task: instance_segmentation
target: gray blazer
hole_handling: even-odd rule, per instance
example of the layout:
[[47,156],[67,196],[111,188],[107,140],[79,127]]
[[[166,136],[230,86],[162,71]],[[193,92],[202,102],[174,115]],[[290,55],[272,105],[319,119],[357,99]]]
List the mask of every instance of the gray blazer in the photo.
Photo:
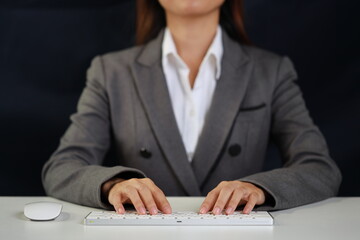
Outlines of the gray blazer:
[[[297,76],[292,64],[289,59],[253,47],[243,46],[230,39],[224,30],[223,38],[224,52],[222,63],[222,74],[217,84],[212,103],[206,118],[205,124],[192,163],[189,162],[175,119],[161,63],[161,47],[163,31],[156,39],[145,45],[96,57],[93,61],[87,75],[87,82],[78,104],[77,113],[71,116],[72,123],[62,138],[60,145],[43,168],[42,177],[45,190],[50,196],[79,204],[104,208],[109,207],[101,199],[101,185],[110,178],[117,176],[126,178],[137,177],[149,177],[162,189],[167,196],[196,196],[205,195],[223,180],[240,180],[253,183],[266,190],[269,195],[267,204],[258,209],[272,210],[288,208],[324,199],[335,195],[341,182],[341,175],[335,163],[331,160],[324,138],[311,119],[304,103],[301,92],[295,81]],[[275,141],[283,157],[283,168],[262,172],[266,151],[270,137]],[[117,165],[112,167],[103,167],[103,161],[110,148],[115,152]]]

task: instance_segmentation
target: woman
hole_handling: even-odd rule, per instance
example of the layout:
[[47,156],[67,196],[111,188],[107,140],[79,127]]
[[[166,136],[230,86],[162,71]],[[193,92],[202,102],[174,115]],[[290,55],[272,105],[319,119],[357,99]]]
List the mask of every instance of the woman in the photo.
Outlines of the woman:
[[[171,214],[171,207],[165,196],[177,195],[208,195],[199,209],[199,213],[232,214],[239,205],[244,205],[244,213],[248,213],[257,205],[258,209],[271,210],[288,208],[324,199],[336,195],[342,176],[330,157],[323,137],[310,118],[299,89],[295,82],[296,74],[289,59],[249,46],[243,25],[240,0],[160,0],[144,1],[138,0],[138,12],[137,47],[96,57],[89,70],[87,84],[80,99],[77,113],[72,116],[72,123],[62,139],[60,146],[43,168],[43,182],[47,193],[55,197],[80,204],[105,208],[111,206],[119,213],[124,213],[123,203],[132,203],[139,214],[163,212]],[[283,156],[284,167],[266,172],[261,172],[270,136],[276,142]],[[110,148],[114,150],[118,166],[110,167],[101,166]]]

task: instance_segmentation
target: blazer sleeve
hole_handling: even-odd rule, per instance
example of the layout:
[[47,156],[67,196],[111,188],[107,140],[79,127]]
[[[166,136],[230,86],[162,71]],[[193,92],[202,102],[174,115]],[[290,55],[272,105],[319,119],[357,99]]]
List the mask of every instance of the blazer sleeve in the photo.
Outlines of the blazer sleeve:
[[95,57],[87,73],[87,82],[77,106],[77,113],[71,116],[71,124],[61,139],[59,147],[45,164],[42,171],[42,177],[43,185],[47,194],[60,199],[79,204],[88,206],[105,208],[110,206],[101,201],[101,185],[106,181],[116,176],[146,177],[144,173],[136,169],[128,168],[123,166],[107,167],[101,166],[105,156],[110,146],[111,137],[110,128],[109,103],[106,90],[105,76],[101,57]]
[[266,204],[257,208],[260,210],[276,210],[289,208],[321,200],[336,195],[341,181],[341,174],[334,161],[330,157],[325,139],[310,117],[304,102],[301,91],[296,83],[297,75],[290,60],[286,57],[283,57],[278,66],[278,72],[271,102],[272,111],[271,136],[278,147],[282,156],[283,164],[282,168],[255,174],[241,179],[241,181],[250,182],[263,188],[270,195]]

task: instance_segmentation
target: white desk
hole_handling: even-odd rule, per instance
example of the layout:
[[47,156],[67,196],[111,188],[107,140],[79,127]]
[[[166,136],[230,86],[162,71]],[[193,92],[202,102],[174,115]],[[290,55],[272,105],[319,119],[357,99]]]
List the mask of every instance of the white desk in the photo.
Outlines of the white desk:
[[[182,239],[191,240],[210,239],[222,240],[233,239],[260,240],[282,239],[287,240],[308,239],[325,240],[360,240],[360,198],[333,198],[320,202],[288,210],[272,212],[274,219],[274,226],[234,226],[226,227],[220,226],[216,227],[190,226],[145,226],[141,227],[97,226],[83,226],[83,219],[93,208],[84,207],[47,197],[0,197],[0,240],[21,240],[25,239],[34,240],[68,240],[72,239],[101,240],[124,239],[159,240]],[[23,214],[24,204],[35,201],[48,201],[61,202],[63,206],[63,212],[55,221],[45,222],[34,222],[27,220]],[[173,209],[181,211],[188,210],[197,211],[203,199],[194,197],[188,198],[178,197],[169,199]]]

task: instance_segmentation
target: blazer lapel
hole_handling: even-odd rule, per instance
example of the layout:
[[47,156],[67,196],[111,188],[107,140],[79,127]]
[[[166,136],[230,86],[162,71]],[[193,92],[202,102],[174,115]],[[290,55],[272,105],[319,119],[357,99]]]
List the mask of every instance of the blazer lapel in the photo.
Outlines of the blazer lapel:
[[171,167],[185,190],[190,195],[198,196],[201,195],[200,189],[193,171],[187,158],[186,151],[181,138],[173,111],[170,98],[161,64],[161,45],[163,37],[163,31],[156,39],[145,46],[139,56],[136,62],[133,64],[132,69],[134,76],[136,88],[145,110],[153,131],[162,150]]
[[202,133],[199,139],[196,151],[192,162],[192,166],[198,182],[201,187],[214,166],[224,145],[227,137],[230,133],[234,120],[238,112],[246,91],[247,85],[252,72],[252,65],[247,56],[239,44],[230,39],[227,34],[223,30],[223,37],[224,53],[222,61],[222,73],[215,90],[211,106],[207,115]]

